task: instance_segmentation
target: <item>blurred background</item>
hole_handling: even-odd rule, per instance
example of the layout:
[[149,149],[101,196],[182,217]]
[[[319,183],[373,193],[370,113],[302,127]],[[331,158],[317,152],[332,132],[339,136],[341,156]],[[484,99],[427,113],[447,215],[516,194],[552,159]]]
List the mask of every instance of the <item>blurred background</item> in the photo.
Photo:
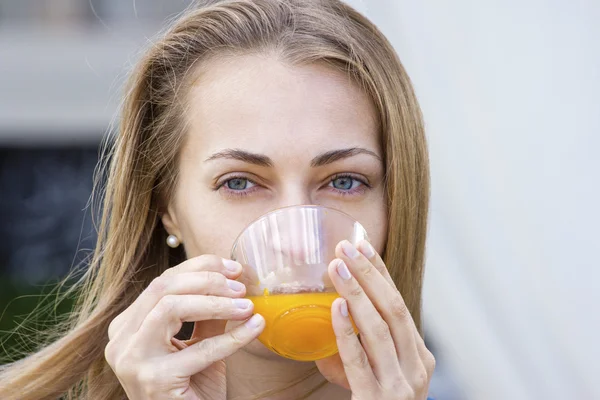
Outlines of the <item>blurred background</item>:
[[[372,19],[391,40],[414,83],[425,116],[431,154],[432,198],[424,306],[425,328],[428,342],[439,362],[430,393],[439,400],[520,399],[600,399],[599,337],[600,325],[600,263],[597,259],[600,193],[600,1],[580,1],[351,0],[347,1]],[[122,82],[148,40],[191,1],[177,0],[0,0],[0,310],[0,338],[8,349],[17,339],[5,333],[35,306],[39,295],[89,255],[95,239],[87,208],[99,144],[117,114]]]

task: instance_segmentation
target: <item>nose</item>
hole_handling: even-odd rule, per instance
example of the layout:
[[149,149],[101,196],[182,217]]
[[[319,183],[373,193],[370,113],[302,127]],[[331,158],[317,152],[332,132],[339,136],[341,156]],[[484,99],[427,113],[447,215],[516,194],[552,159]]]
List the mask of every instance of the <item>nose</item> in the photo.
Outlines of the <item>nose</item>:
[[[284,219],[278,219],[279,234],[278,239],[271,243],[272,250],[282,255],[290,265],[300,265],[314,263],[316,259],[319,248],[318,238],[321,234],[319,225],[317,221],[318,217],[318,213],[314,210],[308,210],[291,213]],[[297,186],[289,188],[281,198],[277,205],[279,208],[303,205],[317,205],[317,201],[308,189]]]
[[315,205],[316,201],[311,191],[308,187],[298,184],[289,184],[284,190],[281,197],[277,203],[277,208],[281,208],[286,207],[300,205]]

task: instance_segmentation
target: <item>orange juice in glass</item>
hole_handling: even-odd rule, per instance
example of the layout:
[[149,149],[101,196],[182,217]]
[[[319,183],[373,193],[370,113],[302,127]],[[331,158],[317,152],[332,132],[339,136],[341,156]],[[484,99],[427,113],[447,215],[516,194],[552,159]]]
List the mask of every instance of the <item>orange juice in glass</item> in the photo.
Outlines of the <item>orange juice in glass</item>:
[[266,325],[259,339],[267,348],[287,358],[303,361],[314,361],[337,353],[337,346],[331,322],[331,304],[338,296],[327,272],[327,266],[335,257],[335,246],[344,239],[356,244],[361,240],[367,240],[367,235],[362,225],[346,214],[334,209],[318,206],[292,206],[273,211],[261,217],[249,225],[239,236],[233,246],[231,258],[241,263],[244,268],[240,281],[247,286],[247,297],[254,302],[254,311],[265,317]]

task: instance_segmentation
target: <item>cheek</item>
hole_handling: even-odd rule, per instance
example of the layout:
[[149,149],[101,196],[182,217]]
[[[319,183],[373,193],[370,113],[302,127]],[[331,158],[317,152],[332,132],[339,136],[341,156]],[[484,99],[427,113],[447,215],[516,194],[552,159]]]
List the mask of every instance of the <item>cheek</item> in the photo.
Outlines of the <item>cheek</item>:
[[185,247],[188,257],[193,257],[205,254],[214,254],[225,258],[229,258],[231,248],[235,239],[244,226],[243,224],[234,224],[235,219],[227,218],[212,207],[203,207],[198,209],[191,211],[185,225]]
[[254,209],[250,207],[232,207],[231,204],[218,198],[218,195],[207,189],[193,192],[189,190],[180,194],[178,205],[179,212],[178,217],[183,237],[183,241],[188,258],[194,257],[205,254],[212,254],[229,259],[231,249],[236,238],[249,223],[267,211],[260,203],[255,204]]
[[388,224],[387,211],[385,206],[375,207],[369,212],[368,219],[358,219],[365,228],[369,237],[370,242],[378,253],[382,256],[387,240]]
[[242,222],[236,223],[237,219],[232,217],[223,210],[212,191],[187,185],[181,185],[177,195],[177,216],[187,257],[190,258],[205,254],[213,254],[225,258],[229,258],[231,248],[235,239],[244,226]]
[[370,242],[378,253],[382,255],[387,241],[388,225],[388,211],[386,205],[386,197],[382,191],[379,191],[366,201],[349,207],[340,207],[340,209],[354,218],[361,223],[367,232]]

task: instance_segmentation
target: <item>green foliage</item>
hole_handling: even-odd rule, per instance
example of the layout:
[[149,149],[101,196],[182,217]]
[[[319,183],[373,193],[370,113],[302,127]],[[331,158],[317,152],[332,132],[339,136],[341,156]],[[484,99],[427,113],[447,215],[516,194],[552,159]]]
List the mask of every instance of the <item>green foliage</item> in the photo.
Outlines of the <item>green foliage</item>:
[[59,300],[57,283],[51,283],[41,286],[32,286],[15,283],[4,277],[0,276],[0,365],[17,359],[33,351],[46,339],[48,330],[67,317],[73,306],[74,298]]

